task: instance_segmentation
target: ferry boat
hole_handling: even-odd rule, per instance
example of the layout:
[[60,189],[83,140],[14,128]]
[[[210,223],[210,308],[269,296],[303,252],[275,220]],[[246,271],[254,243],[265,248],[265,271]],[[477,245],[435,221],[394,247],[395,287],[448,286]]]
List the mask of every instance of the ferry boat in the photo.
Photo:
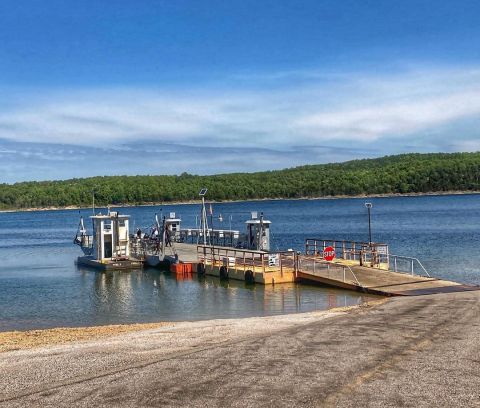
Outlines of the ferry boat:
[[[244,249],[266,252],[270,251],[270,221],[264,219],[263,213],[251,212],[251,219],[246,221],[246,233],[241,233],[237,230],[229,229],[216,229],[208,225],[208,221],[204,198],[202,195],[201,220],[200,227],[181,229],[181,218],[177,216],[175,212],[170,212],[168,217],[160,215],[161,221],[156,213],[154,222],[148,233],[142,232],[140,228],[133,234],[129,234],[129,215],[123,215],[109,209],[106,215],[99,214],[91,216],[93,227],[93,233],[89,235],[81,216],[74,243],[80,246],[84,255],[77,258],[77,264],[89,266],[101,269],[139,269],[144,263],[149,266],[166,266],[179,264],[179,254],[177,248],[181,247],[181,255],[183,263],[197,264],[197,245],[217,247]],[[213,211],[210,204],[210,217],[213,224]],[[206,193],[206,188],[201,191]]]

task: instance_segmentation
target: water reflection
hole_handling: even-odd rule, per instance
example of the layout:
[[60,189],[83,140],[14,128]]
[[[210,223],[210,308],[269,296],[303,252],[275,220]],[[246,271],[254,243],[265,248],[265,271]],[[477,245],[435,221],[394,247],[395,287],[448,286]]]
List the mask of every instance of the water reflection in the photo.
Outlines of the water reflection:
[[82,277],[93,277],[93,283],[90,295],[92,314],[97,320],[113,322],[146,321],[179,320],[188,320],[259,315],[269,315],[330,309],[334,307],[356,305],[373,298],[372,296],[329,288],[293,284],[269,285],[265,286],[232,280],[227,281],[214,277],[191,274],[178,274],[152,269],[131,272],[117,271],[98,272],[82,267],[77,267]]

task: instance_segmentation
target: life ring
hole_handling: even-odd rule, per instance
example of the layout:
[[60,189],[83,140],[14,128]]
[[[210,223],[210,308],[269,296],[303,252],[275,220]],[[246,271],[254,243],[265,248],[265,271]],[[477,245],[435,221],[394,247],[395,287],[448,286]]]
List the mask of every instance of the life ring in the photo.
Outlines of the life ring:
[[254,274],[252,270],[247,270],[245,273],[245,281],[248,283],[255,283],[255,278]]
[[228,271],[226,267],[225,266],[221,266],[220,269],[220,278],[223,279],[228,279]]
[[202,275],[206,274],[205,273],[205,265],[202,263],[198,263],[197,266],[197,274]]

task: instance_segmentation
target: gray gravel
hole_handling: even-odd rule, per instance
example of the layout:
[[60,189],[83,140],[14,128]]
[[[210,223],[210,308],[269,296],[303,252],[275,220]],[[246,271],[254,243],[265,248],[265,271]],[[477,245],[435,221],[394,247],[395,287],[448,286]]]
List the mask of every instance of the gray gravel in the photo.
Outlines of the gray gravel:
[[127,407],[150,406],[282,406],[397,407],[401,406],[430,407],[448,406],[455,407],[480,406],[480,292],[466,292],[418,297],[395,298],[376,308],[359,308],[347,313],[312,313],[297,315],[188,323],[137,333],[128,334],[107,340],[0,354],[0,406],[16,407],[33,406],[122,406]]

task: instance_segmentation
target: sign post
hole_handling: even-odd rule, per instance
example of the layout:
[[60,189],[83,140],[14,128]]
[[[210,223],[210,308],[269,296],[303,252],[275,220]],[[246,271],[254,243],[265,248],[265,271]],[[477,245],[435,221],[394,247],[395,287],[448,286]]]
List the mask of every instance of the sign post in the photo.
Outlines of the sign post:
[[367,208],[368,214],[368,220],[369,238],[369,243],[370,245],[372,244],[372,240],[371,223],[371,208],[373,207],[372,203],[365,203],[365,207]]

